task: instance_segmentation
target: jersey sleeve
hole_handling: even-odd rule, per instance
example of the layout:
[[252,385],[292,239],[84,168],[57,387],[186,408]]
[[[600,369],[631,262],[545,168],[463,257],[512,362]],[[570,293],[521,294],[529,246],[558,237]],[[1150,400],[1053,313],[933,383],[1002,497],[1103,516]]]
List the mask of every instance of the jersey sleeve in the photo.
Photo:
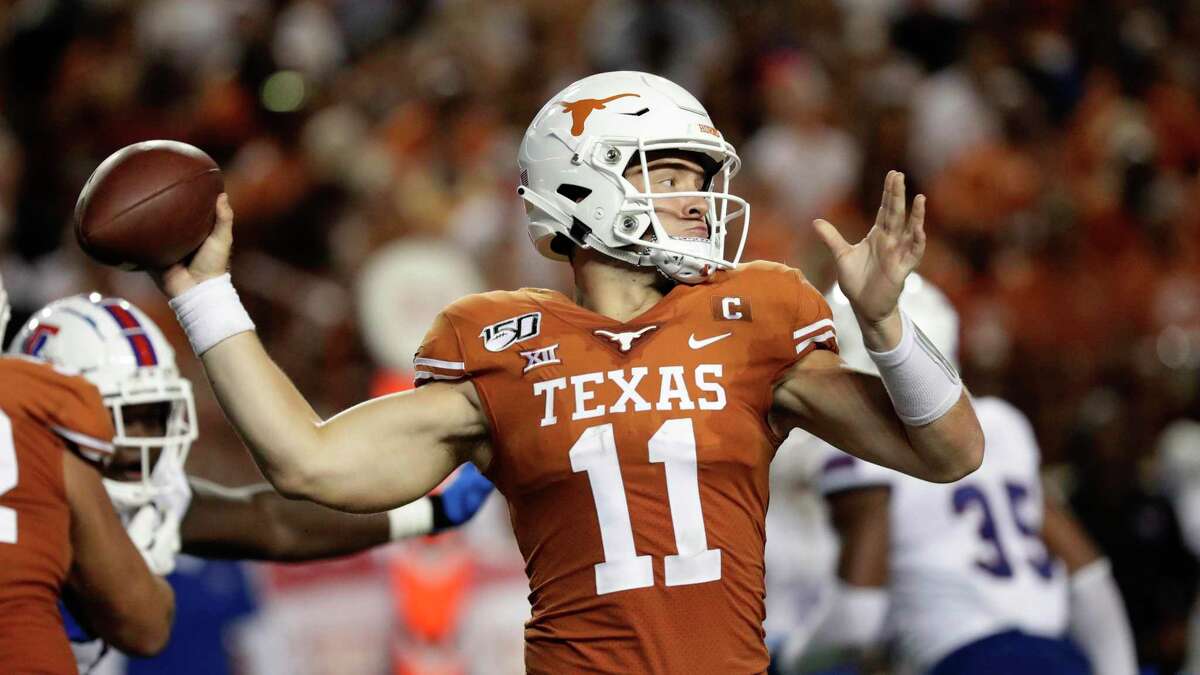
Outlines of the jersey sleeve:
[[819,447],[818,454],[819,460],[816,484],[822,494],[827,495],[847,490],[871,487],[890,487],[896,474],[888,469],[860,459],[846,453],[823,441],[815,440]]
[[453,381],[469,379],[471,373],[466,363],[467,359],[457,332],[447,312],[444,311],[438,314],[420,346],[414,358],[414,384],[418,387],[436,381]]
[[824,297],[810,284],[798,270],[790,270],[795,284],[789,284],[794,310],[788,318],[794,352],[793,362],[798,361],[815,349],[825,349],[838,352],[838,348],[832,312]]

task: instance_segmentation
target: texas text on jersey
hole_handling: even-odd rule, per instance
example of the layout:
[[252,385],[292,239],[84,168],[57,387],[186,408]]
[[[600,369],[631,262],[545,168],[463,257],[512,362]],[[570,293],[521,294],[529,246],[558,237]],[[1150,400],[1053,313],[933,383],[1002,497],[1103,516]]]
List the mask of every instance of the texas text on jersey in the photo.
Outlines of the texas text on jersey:
[[774,382],[791,365],[815,348],[837,349],[828,306],[797,270],[761,261],[718,273],[709,284],[679,285],[649,311],[623,324],[580,307],[557,292],[531,289],[469,296],[446,309],[436,321],[415,359],[418,384],[465,379],[473,381],[491,423],[493,456],[486,474],[506,497],[530,582],[532,615],[526,629],[526,668],[531,672],[594,670],[606,672],[763,672],[769,663],[761,629],[764,616],[763,547],[769,464],[779,443],[766,422]]
[[69,375],[44,363],[18,357],[0,357],[0,478],[0,673],[32,672],[61,673],[75,672],[75,663],[59,616],[58,599],[72,560],[70,537],[71,518],[63,476],[63,451],[70,447],[92,461],[112,453],[113,426],[97,390],[83,378]]

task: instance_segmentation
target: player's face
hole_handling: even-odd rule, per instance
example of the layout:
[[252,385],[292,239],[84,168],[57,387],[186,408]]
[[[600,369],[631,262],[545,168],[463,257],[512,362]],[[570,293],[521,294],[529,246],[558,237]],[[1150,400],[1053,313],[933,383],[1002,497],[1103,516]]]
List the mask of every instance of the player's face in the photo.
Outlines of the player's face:
[[[160,437],[165,435],[170,407],[169,403],[148,403],[136,405],[122,406],[125,436],[133,438],[142,437]],[[104,472],[106,478],[125,481],[137,481],[142,479],[141,448],[129,446],[117,446],[113,460]],[[150,448],[150,462],[148,466],[153,467],[161,453],[161,447]]]
[[[708,239],[710,235],[707,219],[708,202],[699,196],[654,200],[655,212],[663,227],[671,237]],[[669,155],[648,159],[649,192],[653,193],[670,192],[699,191],[704,189],[706,178],[703,166],[683,156]],[[640,164],[636,162],[625,173],[625,178],[639,189],[645,189]]]

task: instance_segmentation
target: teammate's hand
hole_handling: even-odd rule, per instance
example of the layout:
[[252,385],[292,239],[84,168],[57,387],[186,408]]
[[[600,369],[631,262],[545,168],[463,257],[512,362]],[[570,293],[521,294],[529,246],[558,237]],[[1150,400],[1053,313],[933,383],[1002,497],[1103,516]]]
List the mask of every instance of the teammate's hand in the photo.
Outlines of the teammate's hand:
[[904,174],[891,170],[885,179],[882,201],[873,226],[864,239],[853,246],[845,241],[833,225],[822,219],[814,220],[814,227],[831,251],[836,262],[838,282],[860,321],[871,327],[894,317],[898,320],[898,300],[906,278],[918,265],[924,253],[926,240],[923,224],[925,212],[925,196],[917,195],[907,219]]
[[222,275],[228,270],[233,238],[233,213],[226,194],[222,193],[216,200],[216,222],[213,231],[199,248],[190,258],[162,270],[151,270],[150,274],[158,285],[169,297],[174,298],[196,285],[208,279]]

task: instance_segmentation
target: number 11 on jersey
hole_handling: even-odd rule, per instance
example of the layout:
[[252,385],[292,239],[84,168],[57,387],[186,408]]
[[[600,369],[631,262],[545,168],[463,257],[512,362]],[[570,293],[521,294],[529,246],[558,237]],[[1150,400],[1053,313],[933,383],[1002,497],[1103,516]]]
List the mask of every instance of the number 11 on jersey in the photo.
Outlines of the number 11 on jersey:
[[[596,508],[605,560],[595,565],[596,585],[598,594],[653,586],[653,569],[650,555],[637,555],[612,424],[607,423],[587,428],[569,451],[573,472],[587,472]],[[708,548],[699,493],[696,445],[692,419],[668,419],[648,442],[649,462],[663,464],[676,544],[677,554],[664,558],[665,584],[669,586],[703,583],[721,579],[721,550]]]

